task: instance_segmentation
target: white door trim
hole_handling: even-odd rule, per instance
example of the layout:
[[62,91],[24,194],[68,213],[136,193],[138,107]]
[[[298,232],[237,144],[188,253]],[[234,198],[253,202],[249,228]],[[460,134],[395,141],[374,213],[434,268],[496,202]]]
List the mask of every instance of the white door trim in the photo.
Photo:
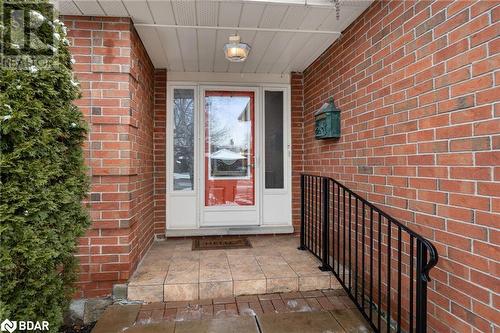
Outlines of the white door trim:
[[[228,83],[197,81],[172,81],[167,81],[166,90],[167,94],[166,155],[166,219],[165,223],[167,236],[180,235],[220,234],[237,233],[239,229],[242,233],[291,232],[291,183],[291,103],[290,84],[276,83],[261,83],[237,81]],[[202,214],[205,209],[204,200],[204,160],[203,156],[204,124],[203,89],[219,90],[253,91],[255,95],[255,122],[254,126],[256,166],[255,175],[255,200],[258,219],[257,224],[236,226],[223,225],[207,226],[202,223]],[[187,88],[194,89],[195,99],[195,124],[194,137],[195,143],[194,152],[195,156],[194,175],[194,191],[173,191],[173,113],[172,109],[173,99],[173,92],[175,88]],[[284,91],[284,122],[285,182],[284,189],[265,189],[264,166],[264,119],[264,94],[265,90]],[[265,195],[287,195],[290,203],[288,211],[283,214],[283,222],[268,222],[264,225],[265,218],[263,214],[264,208],[263,203]],[[183,219],[185,215],[190,216],[185,220],[177,220],[179,216]],[[231,211],[231,207],[226,207],[223,211]],[[185,202],[189,202],[190,207],[183,206]],[[238,211],[246,210],[242,205]],[[181,210],[174,215],[173,210]],[[179,200],[183,200],[180,206]],[[208,206],[208,210],[213,208]]]

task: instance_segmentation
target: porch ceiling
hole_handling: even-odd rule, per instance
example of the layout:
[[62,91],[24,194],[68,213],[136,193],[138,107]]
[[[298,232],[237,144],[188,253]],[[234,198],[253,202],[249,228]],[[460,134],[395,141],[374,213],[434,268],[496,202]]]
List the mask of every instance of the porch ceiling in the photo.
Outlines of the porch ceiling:
[[[341,1],[340,19],[336,20],[336,10],[331,0],[276,0],[272,1],[248,0],[59,0],[59,9],[62,14],[71,15],[126,16],[131,17],[155,67],[177,72],[214,72],[287,74],[293,71],[302,71],[340,36],[341,32],[371,4],[373,0],[361,0]],[[244,42],[248,43],[252,48],[248,59],[242,63],[230,63],[224,58],[223,47],[229,36],[237,32]]]

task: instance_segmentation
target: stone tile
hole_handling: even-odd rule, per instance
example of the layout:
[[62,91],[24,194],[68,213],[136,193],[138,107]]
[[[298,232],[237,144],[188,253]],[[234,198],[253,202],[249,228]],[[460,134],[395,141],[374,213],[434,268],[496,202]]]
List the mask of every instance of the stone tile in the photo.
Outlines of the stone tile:
[[189,261],[198,261],[200,258],[200,253],[196,251],[191,251],[183,250],[185,251],[177,250],[175,251],[177,252],[173,252],[171,260],[174,261],[182,261],[180,260]]
[[223,261],[217,260],[212,260],[205,258],[200,260],[200,266],[199,281],[202,282],[232,281],[231,272],[226,257]]
[[129,300],[136,300],[148,302],[163,302],[163,285],[159,284],[160,285],[129,285],[127,290]]
[[286,265],[287,263],[284,258],[280,255],[259,255],[255,257],[259,265]]
[[256,264],[254,265],[256,266],[248,265],[231,265],[230,267],[231,275],[233,280],[250,280],[265,279],[265,276],[260,267]]
[[122,332],[123,330],[132,326],[136,319],[141,305],[114,305],[107,308],[97,323],[92,331],[94,333],[115,333]]
[[266,292],[268,293],[285,292],[297,291],[298,289],[298,279],[299,278],[296,277],[292,278],[275,278],[267,279],[267,288]]
[[169,258],[157,258],[153,256],[149,256],[149,254],[148,253],[141,263],[139,268],[138,269],[138,270],[149,271],[147,272],[156,271],[162,271],[166,273],[168,271],[171,261]]
[[211,319],[186,322],[177,322],[175,330],[176,333],[251,333],[259,333],[256,321],[253,317],[244,316],[246,317]]
[[261,268],[266,278],[279,278],[292,277],[297,278],[297,275],[287,264],[283,265],[271,265],[265,264],[267,265],[261,265]]
[[200,258],[207,258],[211,257],[218,258],[222,258],[226,257],[226,250],[201,250],[195,252],[199,252],[200,256]]
[[175,245],[174,250],[174,252],[183,252],[192,251],[192,240],[184,240]]
[[263,279],[249,280],[237,280],[233,281],[234,289],[234,295],[236,296],[245,295],[249,295],[262,294],[267,292],[266,280],[264,277]]
[[164,301],[187,301],[191,300],[198,299],[198,283],[193,283],[191,284],[167,284],[163,286],[164,296]]
[[252,249],[252,254],[255,256],[259,256],[259,255],[263,256],[266,255],[270,255],[268,254],[274,252],[274,249],[272,249],[268,247],[256,247]]
[[301,333],[305,332],[312,333],[319,333],[330,332],[328,333],[345,332],[342,328],[329,312],[294,312],[290,313],[267,314],[265,313],[257,316],[262,333]]
[[285,260],[286,262],[290,264],[295,263],[300,264],[300,263],[313,265],[311,266],[316,267],[321,263],[316,258],[302,251],[288,252],[283,251],[282,253],[281,251],[281,255]]
[[329,287],[330,283],[330,276],[326,275],[321,275],[319,276],[300,276],[298,280],[299,286],[299,290],[302,291],[307,291],[311,290],[324,289]]
[[199,262],[185,261],[187,262],[173,262],[170,267],[165,280],[165,284],[176,284],[183,283],[181,284],[192,283],[197,283],[199,280]]
[[132,285],[162,285],[165,279],[165,277],[167,273],[164,271],[146,271],[142,269],[137,271],[136,271],[132,277],[129,281],[129,286]]
[[141,324],[137,324],[124,330],[123,332],[126,333],[174,333],[175,323],[176,322],[170,321],[163,321],[161,322],[155,323]]
[[199,281],[203,283],[204,282],[215,282],[228,281],[232,281],[231,271],[228,269],[219,268],[221,269],[200,269]]
[[322,271],[319,269],[317,264],[313,263],[295,262],[296,263],[291,263],[289,264],[292,269],[296,272],[298,276],[304,276],[319,275],[328,276],[328,277],[332,275],[330,272],[326,271]]
[[248,248],[244,249],[232,249],[224,250],[226,254],[228,257],[234,255],[240,255],[251,256],[253,255],[252,248]]
[[258,264],[253,254],[242,254],[244,255],[236,254],[227,254],[227,259],[230,265],[238,265],[247,266],[252,265],[258,266]]
[[210,298],[229,297],[233,295],[233,281],[219,281],[215,282],[199,282],[199,294],[200,298]]

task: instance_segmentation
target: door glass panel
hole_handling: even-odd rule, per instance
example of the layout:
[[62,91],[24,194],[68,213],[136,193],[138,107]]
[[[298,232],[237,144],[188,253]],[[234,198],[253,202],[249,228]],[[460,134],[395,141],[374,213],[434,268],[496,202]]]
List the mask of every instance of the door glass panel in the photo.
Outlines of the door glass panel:
[[283,91],[265,91],[265,187],[268,189],[280,189],[284,188],[284,160],[283,137]]
[[254,206],[254,170],[253,166],[254,160],[254,92],[205,91],[205,206]]
[[173,103],[174,117],[174,164],[173,168],[174,188],[175,191],[190,191],[194,189],[194,89],[174,89]]

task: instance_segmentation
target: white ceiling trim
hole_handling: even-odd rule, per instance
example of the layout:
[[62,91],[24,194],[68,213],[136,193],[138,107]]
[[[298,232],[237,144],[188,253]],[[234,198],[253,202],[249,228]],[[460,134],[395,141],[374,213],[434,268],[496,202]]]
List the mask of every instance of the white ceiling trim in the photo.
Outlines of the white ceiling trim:
[[167,77],[167,81],[184,82],[215,83],[219,83],[234,84],[234,83],[249,84],[253,83],[256,84],[288,84],[290,81],[290,75],[286,74],[276,74],[254,73],[227,73],[205,72],[181,72],[169,71]]
[[272,28],[261,28],[241,27],[219,26],[208,26],[186,25],[178,25],[156,24],[150,24],[138,23],[133,26],[140,27],[145,27],[168,28],[191,29],[198,29],[221,30],[249,31],[255,31],[280,32],[297,33],[320,34],[328,34],[341,35],[341,32],[336,31],[322,30],[308,30],[294,29]]

